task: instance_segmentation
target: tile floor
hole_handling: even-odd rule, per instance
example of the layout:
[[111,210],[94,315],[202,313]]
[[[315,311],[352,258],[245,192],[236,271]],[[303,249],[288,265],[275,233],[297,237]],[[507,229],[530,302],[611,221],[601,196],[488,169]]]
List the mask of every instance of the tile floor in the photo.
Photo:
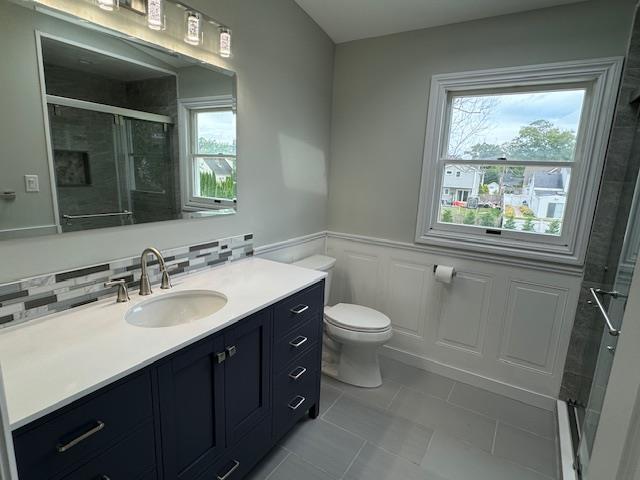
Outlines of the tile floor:
[[381,357],[384,385],[377,389],[359,389],[323,376],[320,419],[302,421],[256,468],[249,476],[249,480],[529,480],[558,480],[556,425],[552,413],[461,383]]

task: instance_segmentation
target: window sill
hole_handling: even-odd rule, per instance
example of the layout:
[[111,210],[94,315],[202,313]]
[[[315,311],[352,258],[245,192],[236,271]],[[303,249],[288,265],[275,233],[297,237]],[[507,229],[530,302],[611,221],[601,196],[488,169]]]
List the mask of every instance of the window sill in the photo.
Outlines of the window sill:
[[486,239],[475,237],[471,238],[453,235],[448,231],[446,234],[438,233],[418,234],[415,240],[416,244],[438,247],[462,253],[466,256],[484,258],[488,255],[499,258],[502,263],[533,266],[542,263],[556,265],[560,268],[581,269],[584,263],[584,252],[575,252],[570,250],[568,246],[527,242],[519,240],[510,240],[498,241],[494,238]]

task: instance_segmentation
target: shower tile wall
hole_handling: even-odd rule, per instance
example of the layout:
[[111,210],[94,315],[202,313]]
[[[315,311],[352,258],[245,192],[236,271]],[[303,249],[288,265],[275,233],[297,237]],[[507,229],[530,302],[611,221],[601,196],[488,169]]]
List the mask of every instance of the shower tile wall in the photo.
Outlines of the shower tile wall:
[[640,20],[636,17],[628,52],[604,169],[586,260],[584,276],[559,398],[575,400],[581,405],[586,405],[594,372],[603,331],[602,316],[588,303],[590,287],[612,289],[623,243],[640,164],[640,125],[638,121],[639,102],[630,103],[634,93],[640,91]]

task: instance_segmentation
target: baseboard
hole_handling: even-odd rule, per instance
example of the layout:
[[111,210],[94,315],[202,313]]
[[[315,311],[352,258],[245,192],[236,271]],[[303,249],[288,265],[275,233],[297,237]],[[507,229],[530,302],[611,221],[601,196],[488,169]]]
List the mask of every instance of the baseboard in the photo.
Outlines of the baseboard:
[[557,399],[541,394],[499,381],[462,369],[448,365],[443,363],[392,347],[385,345],[380,352],[383,355],[401,362],[460,382],[469,384],[522,402],[540,408],[551,411],[555,411]]

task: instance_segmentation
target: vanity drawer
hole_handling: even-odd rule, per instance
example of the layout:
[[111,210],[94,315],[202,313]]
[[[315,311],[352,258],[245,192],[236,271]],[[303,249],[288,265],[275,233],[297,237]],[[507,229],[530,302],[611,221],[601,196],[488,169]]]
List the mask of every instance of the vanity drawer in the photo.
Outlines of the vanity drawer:
[[280,338],[288,332],[304,322],[322,312],[324,305],[324,281],[321,282],[286,299],[278,303],[275,307],[275,317],[274,328],[276,340]]
[[275,343],[273,356],[274,362],[274,371],[279,372],[297,357],[311,348],[318,343],[321,336],[321,321],[318,313],[298,328],[290,332],[285,335]]
[[294,397],[302,390],[308,390],[308,383],[317,380],[317,373],[320,368],[318,354],[318,347],[314,347],[302,356],[291,363],[275,378],[274,385],[274,391],[277,399],[280,400]]
[[232,480],[239,480],[245,477],[265,454],[273,447],[271,431],[271,417],[269,416],[264,419],[239,442],[238,446],[230,450],[223,459],[208,469],[206,473],[199,477],[198,480],[213,480],[217,479]]
[[[319,383],[319,370],[308,372],[297,382],[291,383],[282,379],[282,385],[276,392],[274,404],[274,426],[277,439],[279,438],[291,429],[295,423],[304,416],[311,406],[317,403]],[[281,374],[286,377],[289,373],[288,371]],[[316,350],[314,349],[309,353],[316,354]]]
[[150,476],[149,471],[155,467],[155,450],[153,424],[149,421],[128,437],[64,478],[64,480],[101,480],[106,479],[115,480],[155,478]]
[[[151,385],[149,370],[131,377],[127,381],[109,387],[75,403],[41,422],[37,421],[33,427],[27,426],[15,433],[14,443],[20,480],[42,480],[87,462],[91,458],[103,452],[121,438],[125,436],[146,419],[150,419],[152,414]],[[149,441],[153,446],[153,438]]]

